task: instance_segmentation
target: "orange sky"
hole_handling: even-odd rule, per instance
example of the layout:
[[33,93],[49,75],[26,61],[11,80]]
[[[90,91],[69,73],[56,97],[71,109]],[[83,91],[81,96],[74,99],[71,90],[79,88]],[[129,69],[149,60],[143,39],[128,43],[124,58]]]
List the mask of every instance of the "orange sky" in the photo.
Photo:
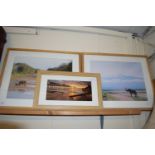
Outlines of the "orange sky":
[[72,87],[80,88],[81,89],[86,87],[87,85],[74,84],[68,84]]

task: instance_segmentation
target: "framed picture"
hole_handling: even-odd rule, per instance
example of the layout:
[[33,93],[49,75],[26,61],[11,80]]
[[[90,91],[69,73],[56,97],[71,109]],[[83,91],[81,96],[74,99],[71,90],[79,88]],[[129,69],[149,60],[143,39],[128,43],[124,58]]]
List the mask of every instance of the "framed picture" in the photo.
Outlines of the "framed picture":
[[153,104],[153,92],[151,80],[146,57],[144,56],[127,56],[123,55],[93,54],[86,54],[84,55],[83,56],[83,70],[84,72],[95,73],[100,73],[101,75],[102,89],[102,94],[104,102],[104,107],[109,108],[151,108]]
[[71,108],[82,109],[97,109],[102,107],[102,105],[101,82],[100,75],[98,74],[88,73],[81,73],[59,72],[43,71],[39,71],[38,74],[37,79],[37,83],[35,92],[34,105],[36,107],[48,108],[57,109]]
[[31,106],[33,105],[34,91],[36,83],[36,79],[37,71],[40,70],[60,71],[75,72],[79,72],[80,70],[80,66],[79,55],[78,53],[64,52],[51,51],[39,50],[17,49],[9,49],[6,57],[5,60],[2,72],[1,82],[0,97],[0,106],[32,107]]

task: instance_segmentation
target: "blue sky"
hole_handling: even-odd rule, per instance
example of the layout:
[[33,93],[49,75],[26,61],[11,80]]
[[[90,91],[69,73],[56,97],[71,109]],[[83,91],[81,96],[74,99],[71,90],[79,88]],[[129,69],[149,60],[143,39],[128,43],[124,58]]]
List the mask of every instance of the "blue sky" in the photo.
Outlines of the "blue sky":
[[136,89],[145,89],[145,87],[143,75],[141,64],[137,62],[124,62],[104,61],[105,62],[101,61],[92,61],[91,66],[91,71],[97,73],[101,73],[102,83],[102,88],[105,90],[123,90],[127,88]]

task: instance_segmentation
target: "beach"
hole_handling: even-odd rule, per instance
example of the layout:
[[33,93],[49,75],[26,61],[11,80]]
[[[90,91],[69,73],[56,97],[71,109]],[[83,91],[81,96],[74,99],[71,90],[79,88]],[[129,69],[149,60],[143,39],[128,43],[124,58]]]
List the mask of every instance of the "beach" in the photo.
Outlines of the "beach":
[[103,91],[103,100],[110,101],[147,101],[147,95],[145,90],[141,91],[143,90],[139,90],[139,92],[137,89],[137,96],[133,95],[131,97],[130,93],[129,93],[125,91],[119,91],[121,90],[117,91],[113,91],[112,90],[108,91]]
[[[12,98],[27,99],[33,99],[34,95],[35,81],[35,76],[29,75],[26,75],[22,76],[12,76],[10,82],[8,91],[7,98]],[[26,83],[24,84],[20,84],[19,85],[20,81],[24,81]]]

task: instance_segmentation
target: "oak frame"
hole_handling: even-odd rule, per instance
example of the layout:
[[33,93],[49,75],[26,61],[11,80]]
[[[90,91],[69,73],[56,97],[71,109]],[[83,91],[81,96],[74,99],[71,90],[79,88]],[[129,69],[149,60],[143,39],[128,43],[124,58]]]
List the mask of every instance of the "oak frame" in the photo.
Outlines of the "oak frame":
[[[88,55],[95,56],[110,56],[115,57],[113,56],[118,57],[128,57],[133,58],[131,57],[136,58],[144,58],[146,62],[146,67],[148,71],[148,77],[150,81],[150,89],[153,90],[151,91],[155,93],[155,90],[153,88],[153,83],[151,77],[151,73],[148,63],[147,56],[143,55],[139,55],[123,54],[107,53],[96,53],[84,52],[82,55],[82,72],[85,72],[85,63],[84,56]],[[124,109],[132,109],[130,108],[134,109],[138,109],[137,108],[145,111],[146,109],[146,112],[149,108],[150,110],[152,109],[151,105],[150,106],[142,107],[122,107]],[[104,107],[104,109],[119,109],[120,107],[111,107],[107,106],[109,107]],[[154,103],[154,101],[155,99],[153,95],[152,99]],[[104,100],[104,106],[105,104],[106,100],[105,102]],[[87,71],[90,73],[92,72]],[[153,102],[152,104],[153,106]]]
[[[78,62],[77,60],[78,66],[77,71],[81,71],[81,57],[79,53],[75,52],[62,51],[52,50],[46,50],[36,49],[32,49],[16,48],[8,48],[7,51],[6,56],[5,56],[1,71],[0,78],[0,86],[2,86],[3,79],[5,78],[4,75],[5,77],[4,73],[5,75],[5,69],[8,67],[6,67],[8,62],[9,54],[13,51],[21,53],[24,52],[33,53],[34,55],[38,53],[38,54],[40,53],[44,53],[42,52],[49,54],[59,54],[64,55],[62,54],[66,55],[66,56],[71,54],[72,55],[76,55],[78,59]],[[6,107],[6,108],[10,107],[14,107],[14,106],[13,104],[13,106],[3,105],[4,106],[0,106],[1,107]],[[25,106],[20,106],[23,107],[27,107]],[[19,107],[17,106],[15,106],[17,108]],[[11,79],[11,74],[10,77]],[[10,82],[9,80],[8,83]],[[33,106],[33,103],[32,104]]]
[[[99,74],[90,73],[86,73],[70,72],[60,72],[54,71],[56,72],[49,71],[45,71],[41,70],[39,71],[38,72],[37,77],[36,81],[37,79],[37,84],[35,89],[34,104],[33,104],[35,108],[49,109],[56,110],[75,109],[73,110],[87,110],[91,109],[93,110],[98,109],[102,109],[102,102],[101,85],[101,79]],[[44,76],[42,75],[50,76],[54,75],[59,76],[74,77],[83,78],[81,77],[86,77],[95,78],[97,83],[97,90],[96,90],[98,101],[97,106],[83,106],[65,105],[66,106],[62,105],[39,105],[39,96],[41,84],[41,76]],[[63,101],[59,101],[62,102],[63,104]],[[79,100],[78,102],[80,102]],[[86,102],[88,102],[87,100]],[[93,100],[93,97],[92,98]]]

